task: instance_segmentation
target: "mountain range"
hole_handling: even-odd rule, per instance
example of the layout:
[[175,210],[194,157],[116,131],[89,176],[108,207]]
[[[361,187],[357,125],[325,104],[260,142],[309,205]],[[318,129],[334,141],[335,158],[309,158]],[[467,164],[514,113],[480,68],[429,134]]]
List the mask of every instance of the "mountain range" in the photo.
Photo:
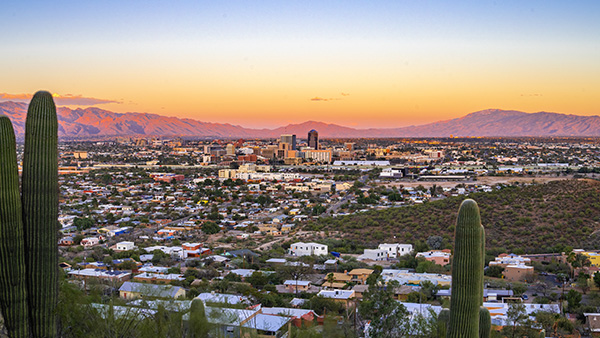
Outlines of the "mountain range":
[[[320,138],[395,137],[448,137],[452,135],[461,137],[484,136],[514,137],[519,136],[600,136],[600,116],[584,116],[544,112],[530,113],[508,110],[491,109],[475,112],[458,118],[421,125],[396,128],[379,128],[359,129],[313,121],[289,125],[273,129],[255,129],[229,124],[203,122],[191,119],[171,117],[145,113],[117,113],[94,107],[71,109],[67,107],[58,107],[59,136],[82,138],[120,136],[182,136],[236,138],[275,138],[283,134],[295,134],[302,138],[312,129],[318,130]],[[0,112],[11,118],[16,135],[23,135],[28,104],[8,101],[0,103]]]

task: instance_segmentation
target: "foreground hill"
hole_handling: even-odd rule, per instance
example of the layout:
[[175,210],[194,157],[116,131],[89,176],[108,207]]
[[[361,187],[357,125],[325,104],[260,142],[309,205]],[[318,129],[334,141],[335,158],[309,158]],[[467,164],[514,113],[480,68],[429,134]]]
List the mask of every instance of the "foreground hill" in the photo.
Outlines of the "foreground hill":
[[[320,122],[310,121],[298,124],[292,124],[274,129],[252,129],[230,124],[201,122],[201,121],[143,113],[117,113],[93,107],[82,109],[72,109],[65,107],[58,107],[59,136],[64,137],[147,136],[180,136],[238,138],[276,138],[283,134],[295,134],[303,139],[311,129],[316,129],[321,137],[338,138],[382,137],[434,137],[465,136],[600,136],[600,116],[582,116],[540,112],[531,114],[516,111],[486,110],[469,114],[463,117],[424,125],[399,128],[382,128],[358,129]],[[0,102],[0,112],[8,116],[13,122],[16,134],[23,134],[27,104],[14,102]]]
[[[476,200],[480,206],[482,222],[486,230],[486,243],[488,252],[498,253],[507,252],[543,253],[560,251],[565,246],[589,249],[600,249],[600,182],[592,180],[565,180],[524,187],[509,187],[489,193],[478,193],[467,196]],[[429,236],[436,235],[445,237],[448,243],[453,243],[454,227],[459,206],[464,197],[452,197],[443,200],[412,206],[373,211],[336,218],[326,218],[311,226],[344,233],[344,238],[374,247],[380,243],[387,242],[414,243],[419,240],[424,242]]]

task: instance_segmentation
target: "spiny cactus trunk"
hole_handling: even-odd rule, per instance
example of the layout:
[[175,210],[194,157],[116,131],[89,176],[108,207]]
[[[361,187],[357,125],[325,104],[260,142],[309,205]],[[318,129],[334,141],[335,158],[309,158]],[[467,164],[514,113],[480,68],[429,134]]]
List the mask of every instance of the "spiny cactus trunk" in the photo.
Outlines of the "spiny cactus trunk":
[[450,310],[445,308],[446,309],[442,309],[438,315],[437,322],[437,338],[446,338],[447,334],[448,325],[450,317]]
[[58,160],[57,137],[58,125],[55,105],[51,93],[41,91],[36,93],[32,99],[28,109],[25,130],[25,144],[23,166],[22,191],[23,215],[28,298],[29,306],[29,320],[32,337],[56,337],[56,320],[55,309],[58,297],[58,248],[57,244],[58,220]]
[[[482,277],[482,281],[481,286],[480,297],[481,303],[480,301],[479,324],[479,338],[490,338],[491,332],[491,316],[489,312],[483,305],[484,286],[483,279],[483,274]],[[482,227],[482,237],[481,241],[482,251],[482,272],[485,267],[485,228]]]
[[482,338],[490,338],[491,332],[491,317],[490,313],[488,309],[482,306],[481,305],[479,312],[479,337]]
[[19,188],[19,179],[16,152],[15,134],[10,119],[0,113],[0,307],[8,334],[12,338],[29,336],[26,289],[23,229],[21,200]]
[[483,280],[482,257],[482,230],[479,209],[475,201],[468,199],[461,203],[455,230],[455,249],[452,270],[452,286],[450,310],[450,317],[447,337],[452,338],[458,337],[467,338],[475,338],[479,336],[480,305],[482,301]]

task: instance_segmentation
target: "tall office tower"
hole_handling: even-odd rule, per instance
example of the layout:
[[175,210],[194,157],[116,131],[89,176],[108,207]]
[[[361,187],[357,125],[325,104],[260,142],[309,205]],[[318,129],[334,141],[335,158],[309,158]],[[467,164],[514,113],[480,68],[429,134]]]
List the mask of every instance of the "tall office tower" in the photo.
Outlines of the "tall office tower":
[[291,146],[291,150],[296,150],[296,135],[292,135],[294,134],[290,135],[281,135],[280,138],[280,142],[283,143],[287,143]]
[[308,136],[308,146],[313,149],[318,150],[319,148],[318,136],[318,132],[317,131],[313,129],[314,130],[309,131]]
[[227,144],[226,147],[226,154],[229,155],[235,155],[235,146],[232,144]]

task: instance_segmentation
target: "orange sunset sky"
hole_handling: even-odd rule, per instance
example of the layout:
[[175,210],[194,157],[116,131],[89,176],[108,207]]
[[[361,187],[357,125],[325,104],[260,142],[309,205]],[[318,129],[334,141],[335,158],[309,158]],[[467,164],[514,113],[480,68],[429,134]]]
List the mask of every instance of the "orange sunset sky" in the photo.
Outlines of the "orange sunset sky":
[[83,108],[93,106],[117,112],[144,112],[255,127],[272,127],[313,120],[355,127],[397,127],[459,117],[471,112],[488,108],[511,109],[529,112],[546,111],[584,115],[600,115],[600,4],[596,1],[549,2],[545,1],[459,2],[431,1],[323,2],[251,1],[117,1],[85,2],[65,1],[58,4],[4,4],[0,16],[2,55],[0,65],[0,100],[27,101],[27,96],[42,88],[57,94],[57,104]]

